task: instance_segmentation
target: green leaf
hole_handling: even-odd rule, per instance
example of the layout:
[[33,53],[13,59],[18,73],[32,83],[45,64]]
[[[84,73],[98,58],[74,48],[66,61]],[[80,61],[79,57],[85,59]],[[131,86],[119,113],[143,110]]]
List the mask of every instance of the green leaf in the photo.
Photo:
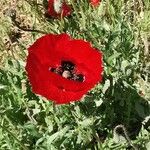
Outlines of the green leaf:
[[110,86],[110,80],[107,79],[104,84],[102,91],[104,94]]
[[67,131],[69,130],[69,126],[67,126],[62,129],[58,131],[50,136],[47,136],[47,145],[51,145],[51,143],[55,140],[60,138],[64,136]]

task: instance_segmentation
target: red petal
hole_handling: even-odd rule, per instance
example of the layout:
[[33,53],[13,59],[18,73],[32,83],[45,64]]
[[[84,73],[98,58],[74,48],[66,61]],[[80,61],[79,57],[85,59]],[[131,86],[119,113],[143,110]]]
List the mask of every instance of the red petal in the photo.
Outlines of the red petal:
[[[27,74],[29,78],[30,84],[31,82],[33,92],[34,92],[54,101],[57,103],[67,103],[71,101],[75,101],[78,100],[89,90],[98,82],[101,81],[102,65],[102,54],[95,49],[91,47],[91,44],[82,40],[72,40],[67,34],[63,34],[57,35],[50,34],[42,37],[37,40],[29,49],[29,54],[27,60],[26,68]],[[85,78],[85,82],[80,82],[67,79],[61,76],[50,71],[48,67],[56,67],[60,65],[63,60],[71,61],[75,64],[76,68],[76,73],[83,74]]]
[[90,0],[91,5],[95,7],[99,5],[100,1],[101,0]]
[[57,12],[54,8],[54,2],[56,1],[52,0],[49,0],[48,5],[48,14],[52,17],[53,17],[57,18],[63,16],[61,17],[69,16],[71,13],[71,8],[69,5],[68,6],[64,0],[62,3],[62,5],[60,9],[60,12]]

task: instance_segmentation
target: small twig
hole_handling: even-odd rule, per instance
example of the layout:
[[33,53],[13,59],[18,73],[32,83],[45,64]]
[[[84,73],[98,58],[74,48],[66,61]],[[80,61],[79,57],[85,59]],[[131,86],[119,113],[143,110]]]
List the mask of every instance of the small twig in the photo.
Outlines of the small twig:
[[11,133],[13,132],[11,132],[5,127],[1,125],[0,126],[1,128],[7,132],[8,132],[8,134],[12,136],[18,143],[23,149],[24,150],[29,150],[26,146],[21,143],[22,142],[18,140],[16,136]]
[[39,30],[33,29],[28,29],[21,26],[20,27],[20,23],[18,21],[14,20],[12,20],[15,26],[19,28],[21,30],[29,32],[35,32],[43,34],[49,34],[47,32]]
[[117,129],[122,129],[122,130],[124,134],[125,138],[130,146],[132,146],[134,150],[138,150],[138,149],[131,141],[131,139],[130,139],[126,129],[124,126],[125,125],[118,125],[114,128],[114,132],[113,130],[114,134],[117,134]]

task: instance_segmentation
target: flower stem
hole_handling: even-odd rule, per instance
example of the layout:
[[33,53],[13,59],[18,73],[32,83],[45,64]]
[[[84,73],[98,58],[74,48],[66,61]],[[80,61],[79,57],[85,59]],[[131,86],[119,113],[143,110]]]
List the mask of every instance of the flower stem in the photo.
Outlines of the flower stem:
[[117,125],[114,129],[114,134],[118,128],[122,129],[122,130],[124,134],[125,138],[130,146],[133,146],[131,147],[135,150],[139,150],[138,149],[131,141],[131,139],[130,139],[126,129],[124,126],[125,125]]

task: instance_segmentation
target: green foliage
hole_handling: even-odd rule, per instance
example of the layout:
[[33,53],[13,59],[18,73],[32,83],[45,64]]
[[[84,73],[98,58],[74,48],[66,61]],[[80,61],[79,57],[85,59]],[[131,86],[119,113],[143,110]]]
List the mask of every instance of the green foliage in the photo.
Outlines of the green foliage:
[[[86,150],[124,150],[128,148],[133,148],[131,144],[126,141],[123,134],[119,132],[114,132],[114,128],[120,124],[124,125],[133,144],[141,150],[147,150],[150,146],[149,122],[150,108],[150,63],[148,46],[150,37],[149,20],[150,12],[149,7],[150,2],[148,0],[135,2],[120,0],[113,1],[106,0],[101,3],[99,7],[93,8],[88,4],[87,0],[76,1],[76,3],[72,0],[69,1],[72,6],[74,11],[69,18],[59,19],[46,18],[43,12],[46,5],[45,0],[37,4],[37,1],[31,0],[18,1],[16,8],[18,17],[23,17],[24,23],[34,29],[38,29],[50,33],[59,33],[66,32],[75,38],[80,38],[91,41],[92,45],[103,52],[104,65],[103,82],[90,91],[84,99],[84,100],[66,105],[60,105],[56,106],[50,101],[45,100],[44,98],[36,95],[31,92],[31,88],[27,79],[24,67],[27,53],[27,47],[35,41],[42,34],[21,32],[21,38],[17,38],[15,42],[11,42],[14,27],[6,13],[2,15],[0,28],[2,29],[0,32],[1,37],[0,44],[0,100],[0,149],[4,150],[8,149],[13,150],[27,149],[44,150]],[[4,8],[8,9],[8,1],[2,0]],[[6,43],[5,38],[10,42],[10,46]]]

